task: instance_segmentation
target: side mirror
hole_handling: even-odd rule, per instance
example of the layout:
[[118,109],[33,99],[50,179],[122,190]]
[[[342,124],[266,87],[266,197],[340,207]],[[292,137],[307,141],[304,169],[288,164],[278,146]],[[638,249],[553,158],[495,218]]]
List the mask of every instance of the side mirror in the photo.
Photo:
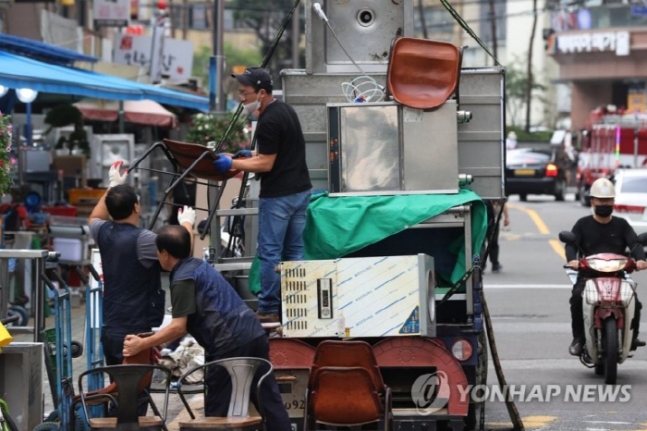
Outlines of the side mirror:
[[638,236],[638,243],[639,243],[644,246],[647,246],[647,233],[643,233],[639,235]]
[[[561,231],[558,236],[560,241],[567,244],[574,244],[576,241],[576,235],[569,231]],[[647,240],[647,235],[646,238]]]

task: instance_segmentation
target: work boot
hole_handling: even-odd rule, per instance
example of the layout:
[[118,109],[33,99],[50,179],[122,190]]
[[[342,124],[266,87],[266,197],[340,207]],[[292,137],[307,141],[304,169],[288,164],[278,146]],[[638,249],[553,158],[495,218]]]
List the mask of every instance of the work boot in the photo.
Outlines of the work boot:
[[280,322],[280,318],[278,314],[276,313],[271,313],[265,314],[257,310],[256,315],[256,316],[261,323],[267,323]]
[[582,353],[584,342],[585,341],[580,338],[576,337],[577,338],[574,338],[570,346],[569,347],[569,353],[574,356],[580,356]]
[[631,348],[630,350],[636,350],[638,346],[639,347],[643,347],[647,345],[647,343],[646,342],[641,340],[636,337],[634,339],[633,337]]

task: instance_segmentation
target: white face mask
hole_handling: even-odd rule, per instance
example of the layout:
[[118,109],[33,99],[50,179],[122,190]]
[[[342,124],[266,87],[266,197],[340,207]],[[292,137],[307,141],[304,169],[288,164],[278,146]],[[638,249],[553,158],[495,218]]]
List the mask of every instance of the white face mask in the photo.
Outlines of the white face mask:
[[261,104],[260,100],[256,100],[254,101],[244,105],[243,108],[244,112],[249,115],[249,114],[253,114],[254,112],[260,108]]

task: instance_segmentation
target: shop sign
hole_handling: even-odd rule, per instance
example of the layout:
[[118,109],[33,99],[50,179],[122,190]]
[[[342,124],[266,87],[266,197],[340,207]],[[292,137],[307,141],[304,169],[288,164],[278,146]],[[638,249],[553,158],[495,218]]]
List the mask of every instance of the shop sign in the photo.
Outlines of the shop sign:
[[120,27],[128,25],[130,18],[131,7],[130,0],[93,0],[93,7],[94,21],[96,26],[118,26]]
[[583,33],[562,35],[557,36],[557,51],[564,54],[588,52],[614,52],[618,56],[625,56],[629,55],[630,49],[630,37],[629,32],[622,32]]
[[[159,64],[162,75],[168,76],[171,81],[178,84],[187,82],[192,73],[193,59],[193,43],[189,41],[169,38],[163,38],[162,58]],[[157,61],[153,60],[153,64],[151,65],[151,60],[154,56],[154,51],[153,38],[149,36],[141,36],[135,35],[121,34],[116,37],[113,62],[118,63],[142,67],[150,70],[152,66],[156,70]]]

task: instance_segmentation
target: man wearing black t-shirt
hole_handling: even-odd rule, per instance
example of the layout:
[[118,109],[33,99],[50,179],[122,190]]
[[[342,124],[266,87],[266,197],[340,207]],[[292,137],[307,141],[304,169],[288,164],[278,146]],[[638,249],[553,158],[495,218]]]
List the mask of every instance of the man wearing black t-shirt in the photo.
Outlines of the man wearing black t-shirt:
[[[644,249],[639,243],[635,232],[625,219],[612,216],[615,193],[614,185],[608,179],[602,178],[595,181],[592,185],[590,194],[593,211],[593,215],[584,217],[578,220],[572,229],[572,233],[576,235],[576,244],[566,244],[565,252],[568,265],[575,269],[579,266],[577,251],[581,251],[580,257],[601,253],[625,254],[626,248],[630,250],[632,257],[636,260],[637,270],[647,269]],[[572,330],[574,339],[569,348],[570,354],[576,356],[581,354],[585,339],[582,303],[582,294],[588,277],[581,271],[572,291],[571,303]],[[641,341],[637,338],[639,329],[641,304],[636,295],[636,303],[634,319],[631,323],[634,332],[633,337],[632,350],[640,346],[645,346],[645,342]]]
[[263,322],[278,322],[280,305],[280,277],[274,270],[281,260],[290,261],[303,260],[303,245],[302,234],[305,227],[306,211],[312,189],[305,157],[305,140],[297,114],[291,106],[274,98],[272,94],[273,84],[268,72],[258,67],[249,67],[241,75],[232,75],[239,83],[239,93],[247,113],[260,112],[255,134],[257,151],[242,150],[232,157],[222,154],[214,161],[214,168],[221,173],[232,169],[261,174],[261,182],[259,206],[259,227],[257,255],[260,261],[261,292],[258,296],[258,318]]

